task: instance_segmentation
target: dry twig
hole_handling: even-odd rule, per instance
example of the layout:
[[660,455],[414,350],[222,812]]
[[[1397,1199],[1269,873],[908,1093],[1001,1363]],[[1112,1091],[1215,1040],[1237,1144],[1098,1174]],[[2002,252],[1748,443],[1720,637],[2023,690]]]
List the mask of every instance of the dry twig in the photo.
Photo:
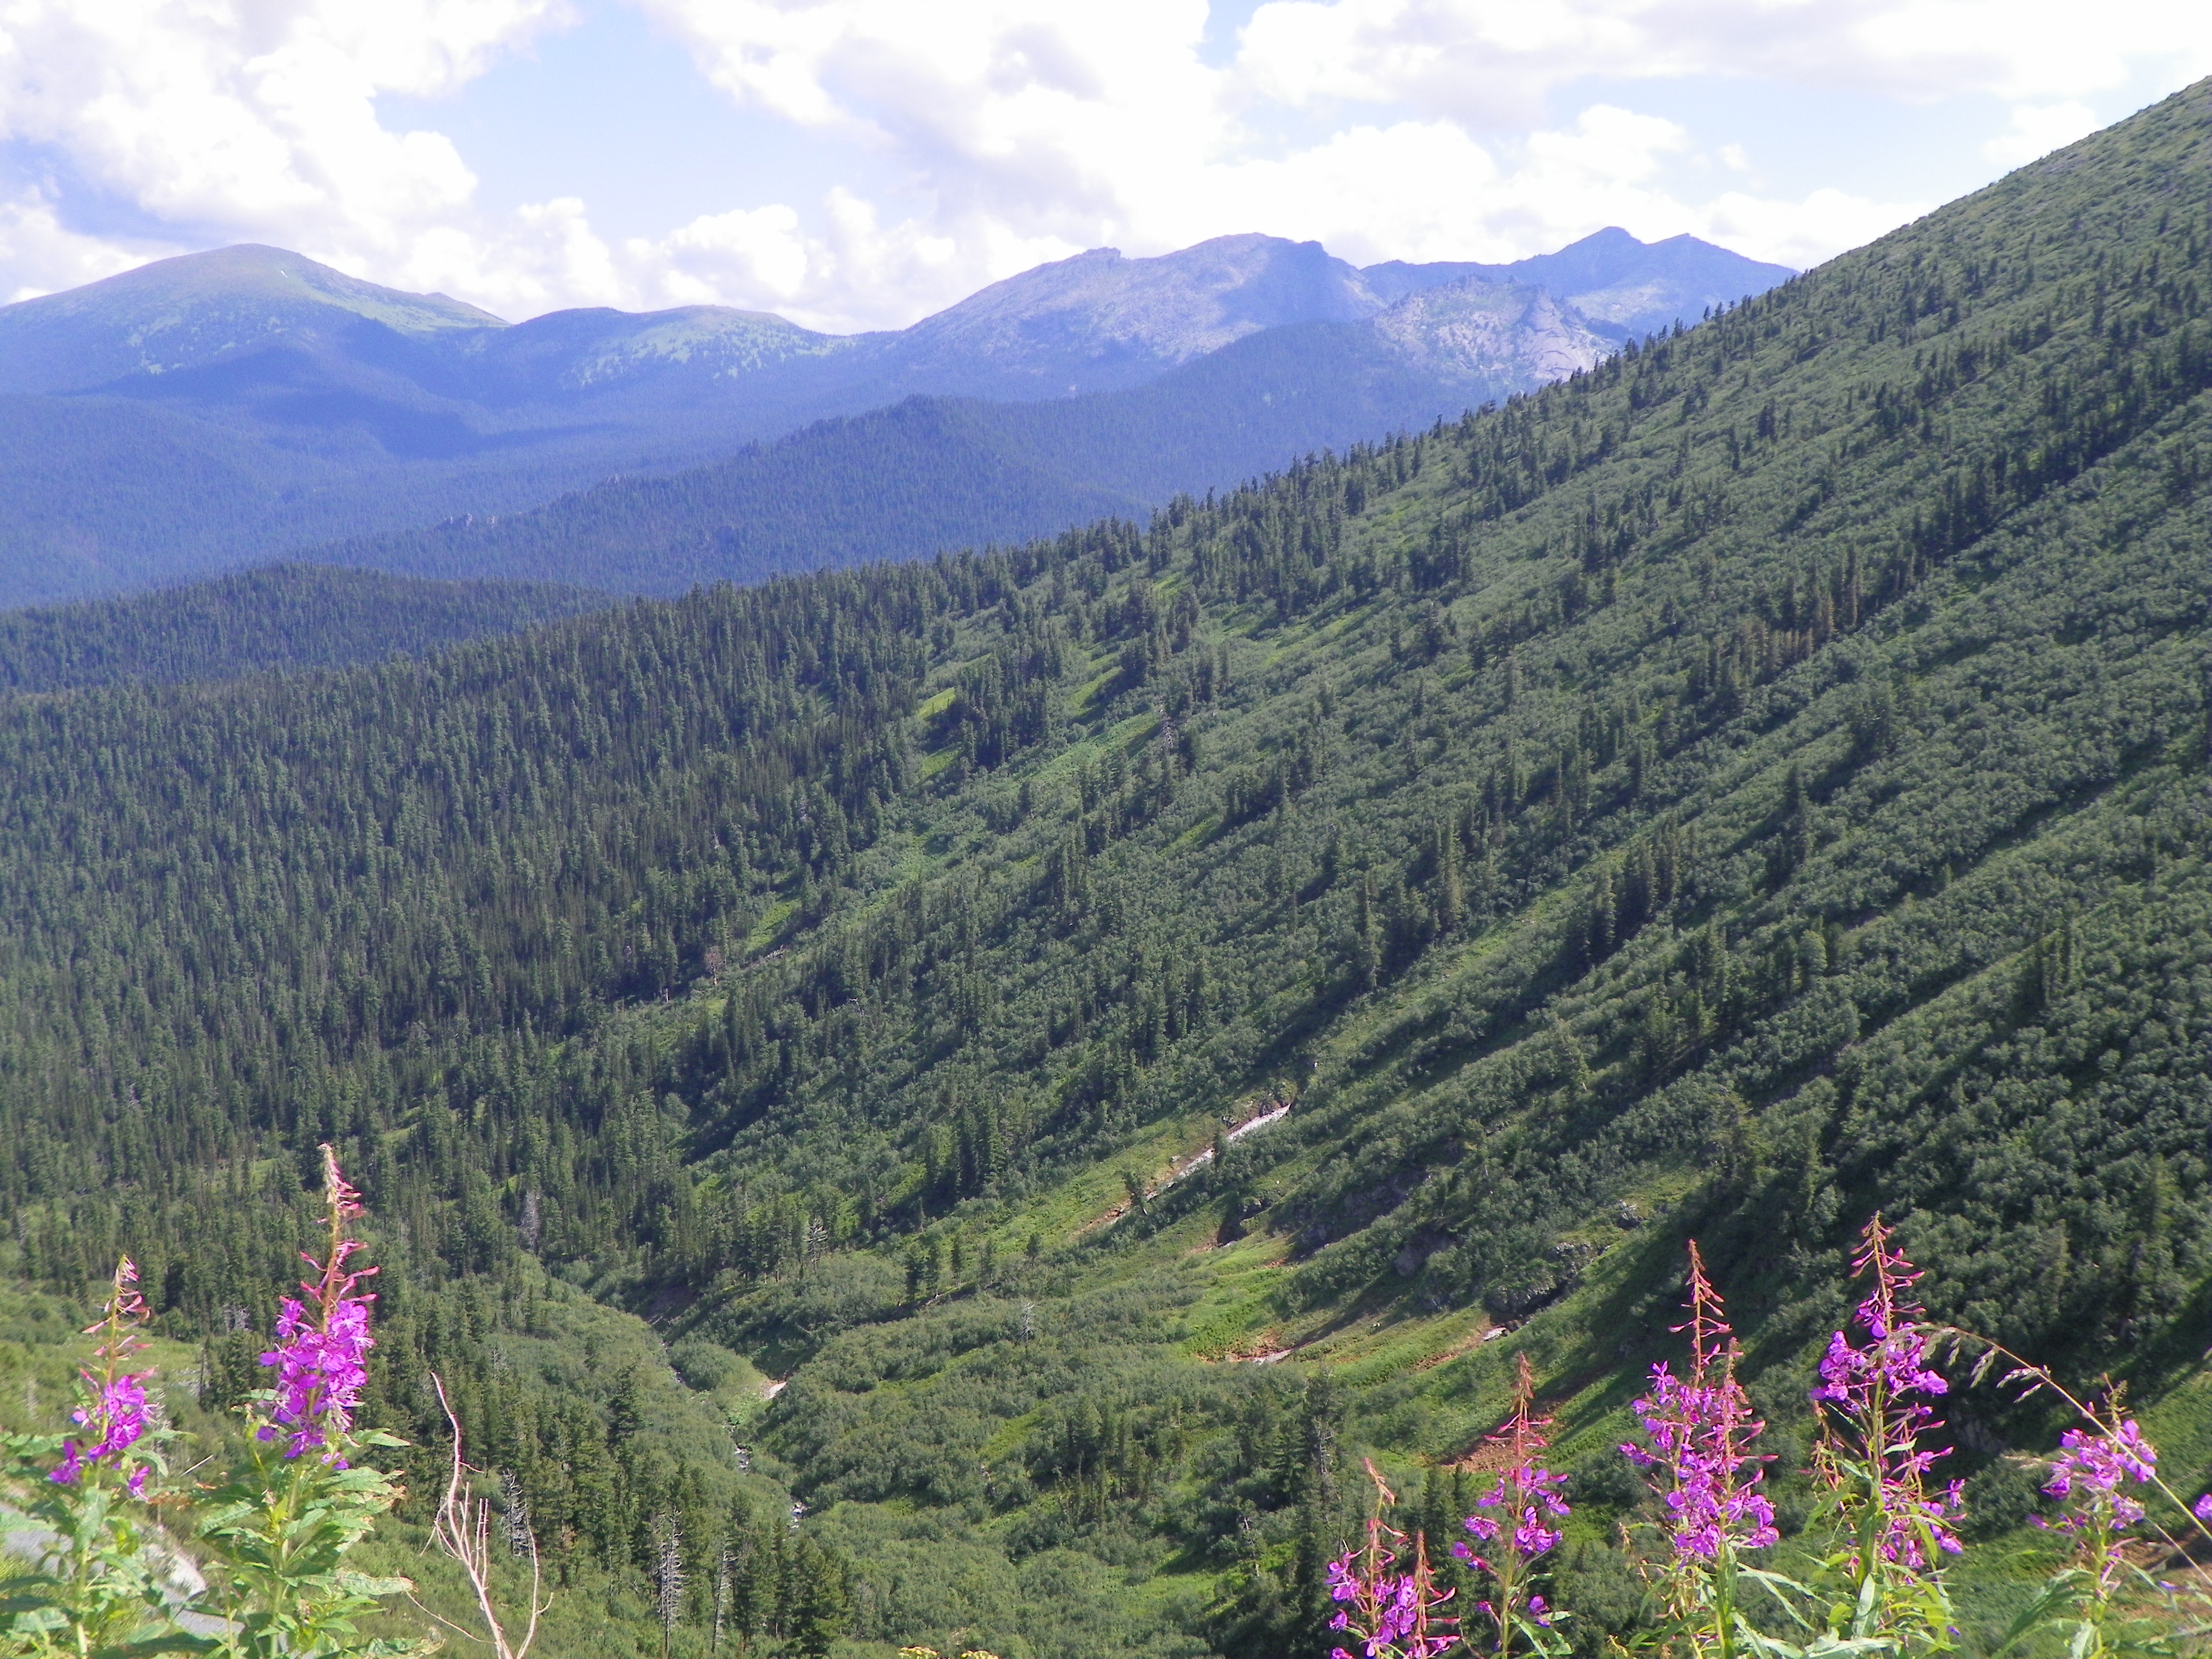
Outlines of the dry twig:
[[[528,1626],[518,1644],[508,1637],[500,1618],[491,1583],[490,1505],[470,1492],[461,1427],[438,1375],[433,1370],[429,1376],[453,1431],[453,1446],[449,1483],[433,1523],[433,1538],[439,1548],[459,1563],[469,1582],[496,1659],[525,1659],[534,1642],[542,1613],[551,1605],[542,1598],[542,1577],[536,1539],[526,1530],[532,1575]],[[480,1639],[440,1617],[439,1622],[470,1639]]]

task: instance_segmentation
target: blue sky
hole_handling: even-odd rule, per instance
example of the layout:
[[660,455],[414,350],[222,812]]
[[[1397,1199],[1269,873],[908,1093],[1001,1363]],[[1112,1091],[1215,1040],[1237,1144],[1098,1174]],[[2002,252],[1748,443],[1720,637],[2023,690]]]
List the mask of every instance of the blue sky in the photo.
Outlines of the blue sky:
[[27,0],[0,54],[0,295],[47,292],[169,253],[247,240],[278,243],[394,287],[442,289],[515,318],[569,304],[751,306],[832,330],[902,325],[999,276],[1101,243],[1140,255],[1245,229],[1319,240],[1349,258],[1517,258],[1617,222],[1647,240],[1685,231],[1794,266],[1816,263],[2172,91],[2212,68],[2208,8],[2120,0],[2095,9],[2022,0],[1147,0],[1092,9],[1025,0],[289,0],[228,12],[156,0],[144,11],[85,0]]

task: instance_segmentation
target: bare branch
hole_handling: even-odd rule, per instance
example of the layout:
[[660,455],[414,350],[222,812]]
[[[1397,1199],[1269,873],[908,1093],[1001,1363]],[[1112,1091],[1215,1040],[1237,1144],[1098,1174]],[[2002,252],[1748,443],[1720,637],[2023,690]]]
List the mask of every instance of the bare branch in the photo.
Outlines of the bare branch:
[[459,1564],[476,1598],[495,1659],[526,1659],[538,1632],[539,1620],[550,1603],[542,1598],[541,1564],[535,1539],[526,1526],[520,1530],[527,1541],[532,1576],[528,1626],[518,1644],[508,1637],[500,1618],[491,1583],[489,1504],[470,1492],[461,1426],[437,1372],[429,1376],[453,1433],[451,1467],[448,1486],[433,1522],[432,1535],[439,1548]]

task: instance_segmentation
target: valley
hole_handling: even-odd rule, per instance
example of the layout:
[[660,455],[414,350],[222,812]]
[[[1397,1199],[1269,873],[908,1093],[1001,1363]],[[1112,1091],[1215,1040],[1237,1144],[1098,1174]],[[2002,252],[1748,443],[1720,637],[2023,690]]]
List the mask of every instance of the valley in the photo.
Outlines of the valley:
[[[454,1608],[459,1581],[419,1548],[445,1455],[434,1369],[507,1514],[527,1515],[556,1594],[540,1655],[988,1651],[1013,1659],[1299,1659],[1331,1651],[1327,1565],[1365,1522],[1370,1458],[1433,1538],[1468,1514],[1525,1360],[1571,1503],[1553,1575],[1574,1655],[1656,1628],[1626,1533],[1650,1504],[1619,1451],[1654,1363],[1681,1359],[1686,1246],[1695,1239],[1734,1318],[1771,1465],[1778,1571],[1808,1571],[1816,1367],[1850,1313],[1856,1241],[1877,1212],[1896,1225],[1932,1316],[1990,1334],[2086,1389],[2118,1378],[2185,1501],[2212,1480],[2212,85],[2203,83],[1811,272],[1523,388],[1299,451],[1210,489],[1146,459],[1193,382],[1370,317],[1257,327],[1150,380],[1047,403],[938,405],[981,453],[1023,421],[1032,474],[939,473],[902,404],[672,478],[627,479],[493,525],[395,531],[326,567],[0,623],[0,1425],[60,1396],[87,1293],[128,1249],[141,1265],[177,1419],[202,1431],[247,1389],[330,1144],[361,1190],[380,1296],[362,1420],[395,1435],[410,1498],[363,1558]],[[2034,1591],[2039,1475],[2069,1419],[1959,1368],[1942,1415],[1972,1550],[1954,1575],[1960,1647],[1988,1653]],[[896,561],[866,555],[847,442],[901,510],[939,514]],[[1095,516],[996,540],[975,526],[1049,492]],[[744,586],[700,550],[729,522]],[[1131,432],[1113,478],[1073,466]]]

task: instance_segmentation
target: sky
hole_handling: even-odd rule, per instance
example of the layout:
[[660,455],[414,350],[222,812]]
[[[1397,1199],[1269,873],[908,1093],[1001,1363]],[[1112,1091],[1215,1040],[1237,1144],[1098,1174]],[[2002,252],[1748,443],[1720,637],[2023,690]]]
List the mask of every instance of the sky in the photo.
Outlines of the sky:
[[178,253],[248,241],[276,244],[390,287],[445,293],[514,320],[572,306],[737,305],[833,331],[903,326],[1002,276],[1097,246],[1146,256],[1242,231],[1316,240],[1350,261],[1519,258],[1615,224],[1649,241],[1685,232],[1798,269],[1817,264],[2212,73],[2212,7],[2196,0],[0,0],[0,299],[27,299]]

